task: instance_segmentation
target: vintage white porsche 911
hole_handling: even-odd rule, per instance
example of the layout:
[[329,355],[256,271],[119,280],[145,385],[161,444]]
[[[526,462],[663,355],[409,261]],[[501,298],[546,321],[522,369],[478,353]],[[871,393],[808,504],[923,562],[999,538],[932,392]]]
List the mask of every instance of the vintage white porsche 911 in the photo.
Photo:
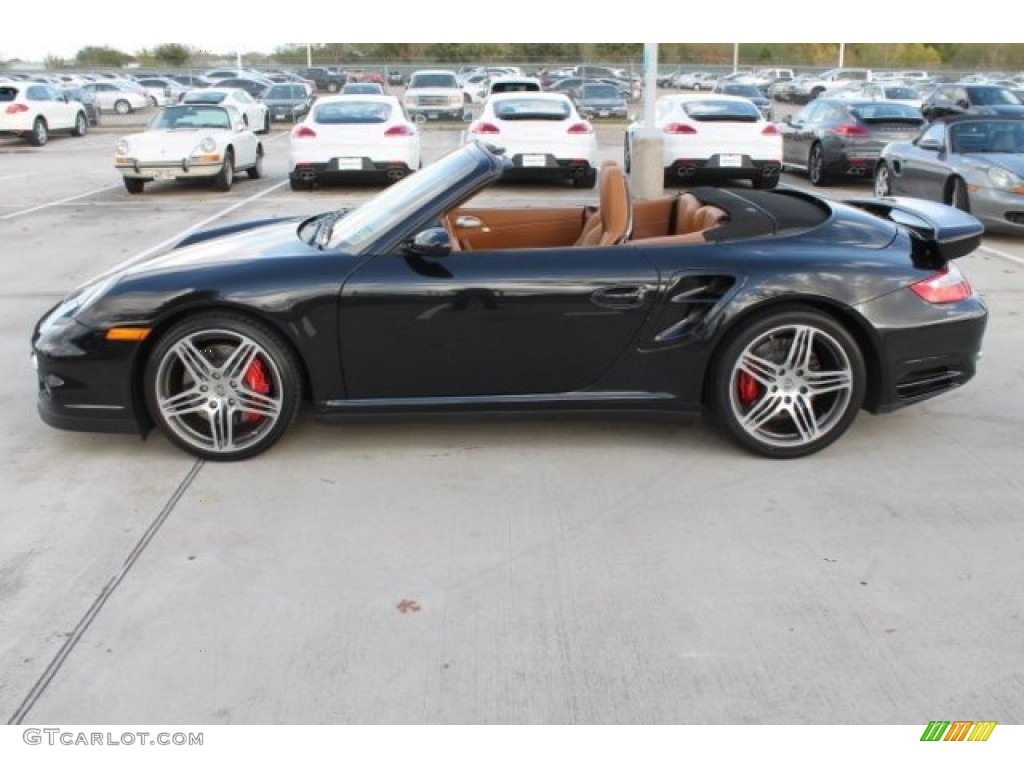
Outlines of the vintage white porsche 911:
[[122,138],[115,147],[115,167],[123,173],[126,190],[134,195],[142,192],[148,181],[199,178],[211,178],[218,189],[226,191],[231,189],[236,171],[245,170],[251,179],[261,178],[264,149],[262,144],[249,127],[240,112],[233,107],[201,104],[182,104],[165,108],[152,119],[144,132]]

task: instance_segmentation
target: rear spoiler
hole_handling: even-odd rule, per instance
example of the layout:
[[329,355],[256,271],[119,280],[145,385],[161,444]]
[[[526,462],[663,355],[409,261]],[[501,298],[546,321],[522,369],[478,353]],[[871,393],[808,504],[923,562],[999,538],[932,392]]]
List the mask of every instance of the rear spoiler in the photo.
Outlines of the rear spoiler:
[[895,223],[910,233],[913,244],[912,258],[915,264],[924,267],[941,268],[950,260],[969,254],[979,246],[984,232],[984,225],[972,215],[950,206],[921,199],[902,197],[886,197],[843,201],[848,204]]

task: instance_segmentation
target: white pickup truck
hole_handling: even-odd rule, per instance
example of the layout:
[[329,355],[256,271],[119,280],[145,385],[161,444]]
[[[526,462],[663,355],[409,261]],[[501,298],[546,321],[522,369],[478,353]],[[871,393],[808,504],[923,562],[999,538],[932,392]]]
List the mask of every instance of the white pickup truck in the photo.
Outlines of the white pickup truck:
[[861,68],[835,68],[819,75],[800,80],[795,87],[792,96],[794,102],[806,104],[813,100],[826,90],[858,82],[868,82],[873,80],[872,70]]

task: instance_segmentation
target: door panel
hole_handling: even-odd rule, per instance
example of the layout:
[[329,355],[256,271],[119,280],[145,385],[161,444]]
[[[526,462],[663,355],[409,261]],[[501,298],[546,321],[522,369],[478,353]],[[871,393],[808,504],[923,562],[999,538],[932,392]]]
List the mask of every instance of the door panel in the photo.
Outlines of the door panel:
[[637,248],[606,247],[479,251],[457,251],[444,258],[427,259],[400,253],[373,257],[344,284],[339,301],[340,343],[348,398],[372,398],[519,395],[581,391],[596,382],[618,359],[638,331],[658,293],[657,269]]
[[582,207],[532,209],[485,209],[465,208],[457,209],[448,214],[449,229],[457,237],[462,248],[473,251],[536,248],[549,248],[571,246],[580,235],[586,212]]

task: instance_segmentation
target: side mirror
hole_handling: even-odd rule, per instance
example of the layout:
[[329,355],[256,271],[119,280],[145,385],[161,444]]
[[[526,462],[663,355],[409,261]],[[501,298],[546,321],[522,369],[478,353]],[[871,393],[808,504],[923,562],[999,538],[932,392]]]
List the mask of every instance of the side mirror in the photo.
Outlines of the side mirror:
[[942,143],[934,139],[928,139],[917,142],[917,145],[919,149],[931,151],[942,151]]
[[452,251],[452,243],[450,233],[443,227],[433,227],[418,232],[404,247],[407,252],[423,257],[432,258],[442,258],[448,256]]
[[966,111],[970,106],[969,102],[965,99],[960,99],[955,102],[956,106],[961,109]]

